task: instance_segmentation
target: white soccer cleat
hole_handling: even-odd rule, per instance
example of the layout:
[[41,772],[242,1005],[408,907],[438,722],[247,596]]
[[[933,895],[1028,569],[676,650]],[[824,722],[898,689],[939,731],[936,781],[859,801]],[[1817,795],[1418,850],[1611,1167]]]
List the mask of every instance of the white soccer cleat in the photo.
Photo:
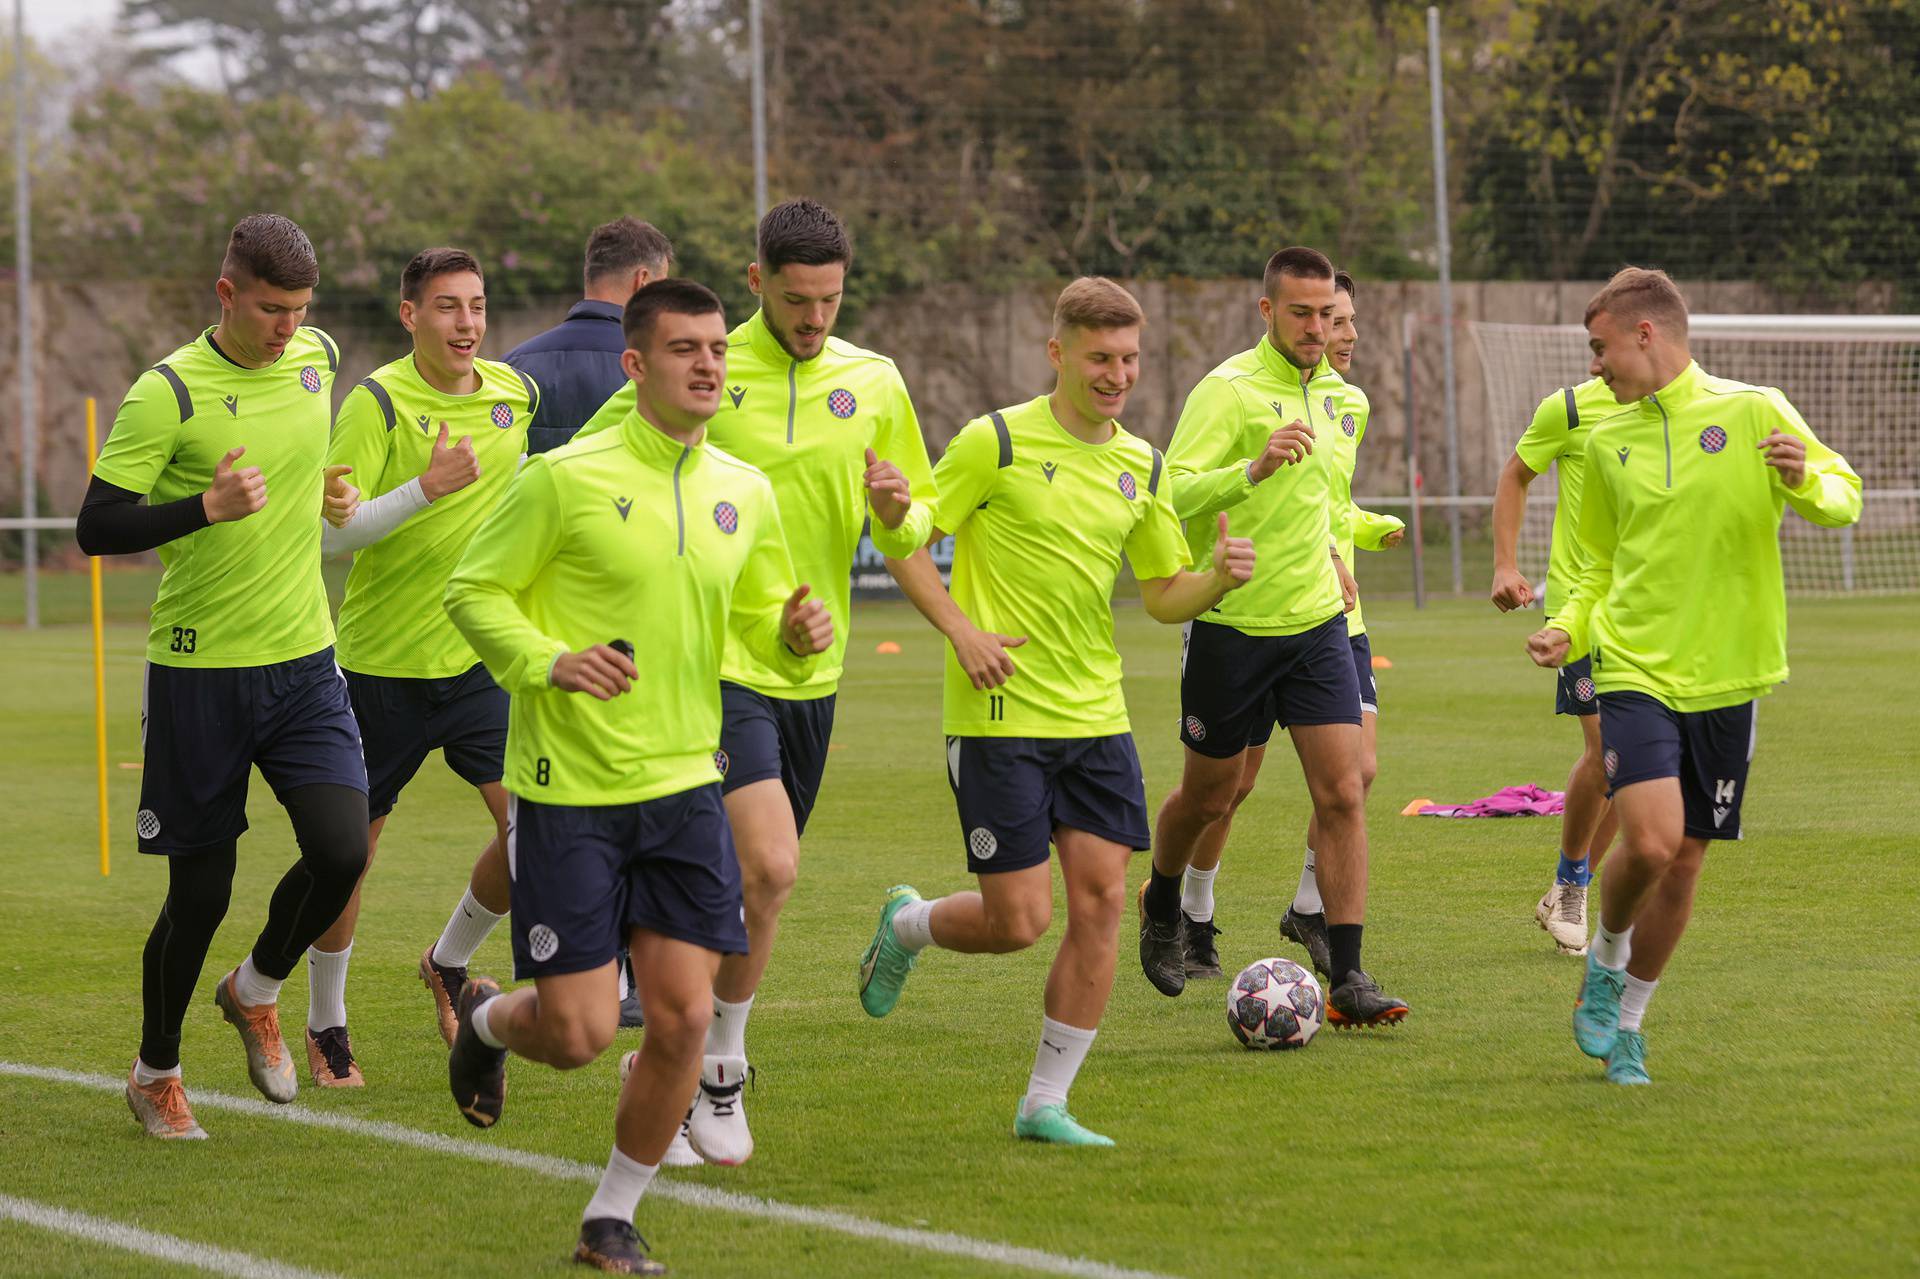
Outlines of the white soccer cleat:
[[1536,922],[1549,934],[1562,954],[1581,956],[1587,953],[1588,943],[1587,904],[1588,888],[1584,886],[1556,882],[1536,907]]
[[731,1166],[743,1163],[752,1155],[754,1144],[745,1116],[742,1095],[747,1069],[746,1058],[707,1056],[703,1061],[701,1078],[687,1125],[687,1137],[693,1151],[708,1163]]
[[[705,1162],[693,1148],[688,1137],[691,1107],[661,1160],[662,1164],[669,1167],[694,1167],[703,1166]],[[639,1056],[638,1051],[629,1051],[623,1055],[620,1066],[620,1076],[623,1085]]]

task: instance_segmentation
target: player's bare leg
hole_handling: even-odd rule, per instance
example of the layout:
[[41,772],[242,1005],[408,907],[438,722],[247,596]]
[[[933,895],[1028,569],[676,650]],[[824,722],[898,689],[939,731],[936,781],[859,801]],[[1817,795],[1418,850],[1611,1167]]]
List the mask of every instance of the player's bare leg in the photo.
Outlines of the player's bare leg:
[[1230,823],[1246,770],[1246,751],[1224,758],[1208,757],[1186,746],[1181,784],[1165,798],[1156,819],[1155,843],[1149,877],[1138,892],[1141,966],[1152,985],[1164,995],[1177,996],[1185,988],[1186,968],[1180,921],[1180,899],[1184,872],[1201,849],[1210,829],[1224,821]]
[[451,1046],[458,1027],[458,1000],[474,952],[509,912],[511,881],[506,851],[508,838],[508,794],[499,782],[477,786],[496,831],[475,862],[464,897],[451,914],[440,938],[421,955],[418,974],[434,1001],[438,1025],[444,1040]]
[[1599,859],[1594,847],[1598,840],[1601,853],[1606,845],[1599,837],[1600,827],[1609,820],[1599,715],[1578,716],[1583,735],[1583,750],[1570,772],[1565,791],[1559,860],[1554,883],[1535,908],[1536,921],[1564,954],[1585,954],[1588,942],[1588,886]]
[[[1621,832],[1601,888],[1601,918],[1591,946],[1573,1021],[1576,1041],[1586,1054],[1607,1059],[1610,1081],[1645,1084],[1644,1045],[1638,1026],[1658,977],[1688,919],[1704,843],[1684,836],[1684,807],[1679,779],[1665,776],[1631,784],[1616,790],[1613,801]],[[1649,923],[1646,956],[1639,955],[1641,921]]]
[[712,989],[712,1015],[702,1062],[700,1084],[686,1127],[692,1150],[707,1162],[734,1165],[745,1161],[752,1153],[753,1141],[744,1111],[743,1092],[747,1069],[745,1029],[754,996],[767,968],[778,931],[780,914],[796,885],[800,840],[791,801],[781,780],[771,778],[741,786],[723,796],[741,868],[749,953],[722,958]]
[[1242,773],[1226,816],[1206,828],[1182,877],[1180,924],[1186,975],[1190,980],[1222,976],[1215,938],[1220,930],[1213,926],[1215,878],[1238,810],[1254,791],[1267,748],[1263,745],[1249,747],[1243,754]]
[[[1280,928],[1282,935],[1307,949],[1313,969],[1331,979],[1332,961],[1327,932],[1327,918],[1318,882],[1318,851],[1322,843],[1317,815],[1310,813],[1301,876],[1295,895],[1281,919]],[[1363,806],[1377,772],[1377,714],[1363,709],[1361,731],[1361,757],[1360,762]]]
[[1318,838],[1316,875],[1325,907],[1330,964],[1328,1000],[1329,1022],[1336,1027],[1397,1023],[1409,1011],[1403,1001],[1384,995],[1360,965],[1368,885],[1367,838],[1365,821],[1361,726],[1352,724],[1294,725],[1290,730],[1312,801]]

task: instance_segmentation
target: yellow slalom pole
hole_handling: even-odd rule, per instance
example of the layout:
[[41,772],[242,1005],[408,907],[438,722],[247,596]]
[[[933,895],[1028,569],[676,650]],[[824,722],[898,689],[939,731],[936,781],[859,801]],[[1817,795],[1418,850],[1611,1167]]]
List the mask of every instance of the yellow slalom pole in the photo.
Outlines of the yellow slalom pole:
[[[91,612],[95,703],[95,722],[99,832],[100,873],[104,876],[110,875],[109,804],[101,564],[98,557],[90,557]],[[97,405],[93,396],[86,399],[86,438],[90,470],[97,455]]]

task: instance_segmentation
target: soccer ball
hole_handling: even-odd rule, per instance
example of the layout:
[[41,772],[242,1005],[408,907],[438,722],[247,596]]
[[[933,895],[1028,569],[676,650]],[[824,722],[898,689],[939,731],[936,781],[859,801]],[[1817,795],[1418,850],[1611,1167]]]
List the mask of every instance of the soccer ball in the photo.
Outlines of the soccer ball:
[[1292,1049],[1306,1046],[1324,1021],[1324,997],[1312,973],[1298,964],[1285,958],[1268,958],[1255,961],[1240,972],[1227,995],[1227,1021],[1237,1040],[1248,1049]]

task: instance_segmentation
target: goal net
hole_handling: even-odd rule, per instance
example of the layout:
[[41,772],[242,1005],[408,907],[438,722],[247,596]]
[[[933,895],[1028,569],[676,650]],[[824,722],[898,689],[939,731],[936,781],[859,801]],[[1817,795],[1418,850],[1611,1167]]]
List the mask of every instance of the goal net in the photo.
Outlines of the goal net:
[[[1861,317],[1697,315],[1690,317],[1690,346],[1697,363],[1715,376],[1781,388],[1822,441],[1842,454],[1863,480],[1865,503],[1859,525],[1842,530],[1818,529],[1788,510],[1780,533],[1787,590],[1798,594],[1920,591],[1920,316]],[[1491,422],[1517,441],[1540,400],[1557,389],[1587,380],[1589,359],[1585,329],[1578,325],[1536,325],[1472,322],[1484,374]],[[1519,548],[1521,568],[1536,583],[1544,576],[1551,530],[1553,483],[1536,483],[1532,489],[1549,500],[1529,502]]]

